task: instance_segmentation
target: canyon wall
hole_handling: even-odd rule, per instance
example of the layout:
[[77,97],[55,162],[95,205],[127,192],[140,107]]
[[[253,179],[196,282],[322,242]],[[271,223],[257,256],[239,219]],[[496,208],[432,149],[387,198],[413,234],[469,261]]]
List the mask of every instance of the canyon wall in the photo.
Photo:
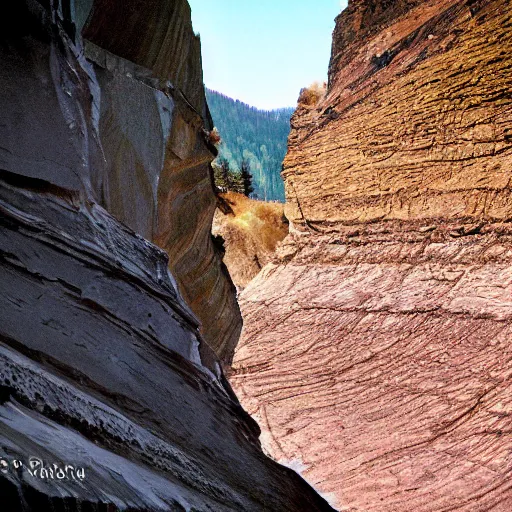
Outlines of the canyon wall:
[[[106,170],[94,184],[96,196],[105,208],[137,232],[166,250],[170,258],[170,265],[184,299],[201,322],[201,334],[223,360],[229,363],[241,329],[241,317],[230,278],[212,244],[211,227],[216,205],[211,175],[210,163],[217,152],[205,136],[213,126],[205,99],[199,38],[193,34],[190,7],[186,1],[152,0],[145,2],[142,9],[136,0],[121,4],[105,0],[95,2],[84,27],[85,54],[92,65],[102,92],[99,120],[99,129],[107,165]],[[127,21],[126,12],[134,14]]]
[[[0,493],[5,511],[105,510],[198,511],[332,510],[296,473],[263,456],[257,425],[240,406],[220,367],[230,356],[240,324],[234,290],[214,251],[210,235],[215,199],[208,166],[213,152],[206,139],[209,122],[202,83],[198,41],[193,34],[186,1],[137,1],[6,1],[0,9],[0,113],[0,283]],[[161,242],[168,254],[143,237]]]
[[[190,8],[186,1],[152,0],[144,3],[144,9],[134,0],[120,4],[109,1],[66,1],[56,11],[71,42],[77,45],[76,54],[46,44],[47,34],[40,34],[41,42],[29,37],[41,28],[38,24],[39,8],[33,7],[30,16],[24,14],[24,5],[17,6],[13,13],[6,11],[2,22],[4,38],[20,38],[24,44],[13,44],[5,50],[4,70],[0,78],[4,93],[0,99],[4,122],[0,134],[3,145],[0,161],[4,168],[45,179],[50,176],[56,185],[76,190],[81,188],[121,221],[168,252],[171,267],[183,296],[200,321],[202,335],[223,360],[229,361],[241,329],[241,318],[231,281],[211,241],[211,225],[216,206],[209,164],[217,152],[205,137],[212,125],[205,100],[199,42],[192,29]],[[79,35],[80,27],[84,33],[84,42]]]
[[336,20],[327,94],[315,106],[299,105],[294,117],[284,169],[291,232],[274,259],[244,291],[240,300],[246,326],[236,353],[231,381],[245,408],[261,422],[265,449],[278,459],[301,463],[306,477],[324,492],[333,494],[341,511],[509,511],[512,507],[510,429],[512,414],[512,302],[512,233],[511,218],[512,122],[512,8],[507,0],[353,1]]

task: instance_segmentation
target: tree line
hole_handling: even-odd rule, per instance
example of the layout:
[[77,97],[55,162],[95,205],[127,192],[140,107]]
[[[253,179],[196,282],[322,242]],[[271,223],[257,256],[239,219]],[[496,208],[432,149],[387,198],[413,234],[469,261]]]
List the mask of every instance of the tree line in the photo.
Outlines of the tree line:
[[290,118],[294,108],[286,108],[266,111],[258,109],[214,91],[207,89],[207,100],[214,123],[219,131],[222,141],[219,147],[219,157],[215,163],[217,168],[216,176],[222,177],[221,168],[226,169],[226,160],[233,176],[224,182],[234,187],[241,187],[240,182],[241,171],[245,165],[250,171],[253,191],[249,194],[254,198],[272,201],[285,201],[284,184],[280,175],[283,161],[287,150],[287,140],[290,129]]

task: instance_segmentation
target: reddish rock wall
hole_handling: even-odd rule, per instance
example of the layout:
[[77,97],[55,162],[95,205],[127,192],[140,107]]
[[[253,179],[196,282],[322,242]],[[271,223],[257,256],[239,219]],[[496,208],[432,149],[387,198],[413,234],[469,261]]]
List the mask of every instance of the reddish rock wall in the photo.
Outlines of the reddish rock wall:
[[333,493],[341,511],[507,511],[512,509],[510,429],[512,414],[512,350],[511,267],[512,243],[510,181],[512,146],[509,127],[512,120],[512,44],[511,5],[506,1],[353,2],[336,22],[328,94],[315,107],[300,106],[294,116],[284,172],[288,202],[285,210],[295,226],[271,265],[267,266],[242,294],[241,305],[246,325],[237,351],[231,380],[245,407],[261,422],[266,447],[277,459],[304,463],[306,477],[324,492]]

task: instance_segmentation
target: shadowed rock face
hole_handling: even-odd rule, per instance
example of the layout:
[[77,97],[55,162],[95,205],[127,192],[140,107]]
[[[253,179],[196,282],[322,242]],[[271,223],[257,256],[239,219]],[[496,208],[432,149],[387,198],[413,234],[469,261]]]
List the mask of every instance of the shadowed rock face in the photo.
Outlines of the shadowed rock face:
[[[201,136],[203,114],[185,98],[193,84],[176,70],[169,75],[183,91],[170,82],[163,84],[157,71],[149,69],[142,50],[117,56],[106,52],[102,38],[84,48],[79,28],[86,22],[95,28],[96,5],[91,2],[27,2],[8,2],[1,7],[0,95],[0,284],[0,493],[3,507],[8,511],[101,510],[201,511],[246,510],[330,510],[329,506],[296,474],[265,457],[259,444],[257,424],[244,412],[223,375],[220,360],[199,332],[199,322],[192,310],[198,303],[185,301],[169,268],[168,255],[140,235],[156,238],[167,229],[168,240],[182,240],[181,255],[194,256],[188,267],[177,258],[170,267],[189,271],[178,276],[185,283],[200,268],[219,288],[222,275],[217,257],[203,239],[215,199],[208,178],[210,152]],[[225,337],[213,348],[226,355],[234,330],[229,331],[229,304],[234,303],[234,294],[228,294],[208,312],[219,324],[217,335]],[[189,27],[187,2],[170,2],[178,28]],[[129,16],[145,16],[132,2],[124,2],[126,25],[137,22]],[[174,215],[161,222],[161,197],[171,197],[181,205],[165,206]],[[193,202],[194,207],[183,220],[179,217]],[[165,53],[171,50],[153,34]],[[113,25],[113,45],[120,37]],[[141,22],[141,31],[153,25]],[[193,283],[196,293],[202,285]]]
[[[186,1],[145,2],[143,10],[134,0],[119,5],[115,2],[77,2],[75,19],[72,8],[56,10],[65,43],[58,45],[49,27],[51,16],[36,0],[17,6],[17,18],[8,13],[3,18],[5,44],[0,84],[5,92],[0,100],[2,112],[0,163],[2,168],[45,180],[71,190],[82,190],[128,226],[166,250],[182,295],[200,321],[202,335],[222,359],[229,363],[241,329],[241,318],[231,280],[213,246],[210,233],[217,201],[212,187],[210,163],[216,150],[205,139],[205,130],[211,129],[211,121],[204,97],[199,42],[192,30],[189,5]],[[87,40],[82,41],[77,30],[83,25]],[[41,26],[40,17],[47,18]]]
[[217,201],[213,191],[210,163],[216,150],[206,142],[204,131],[213,127],[206,103],[202,77],[200,42],[192,30],[190,7],[186,1],[153,0],[141,3],[136,0],[121,3],[103,0],[95,2],[84,27],[85,53],[93,67],[102,91],[99,128],[107,165],[106,172],[95,185],[97,196],[103,206],[133,229],[166,250],[170,257],[170,266],[184,298],[201,322],[201,333],[209,344],[224,361],[229,363],[241,329],[241,318],[231,280],[212,244],[211,227]]
[[231,381],[245,408],[260,420],[265,447],[280,460],[299,460],[305,467],[305,475],[323,491],[334,493],[341,510],[401,512],[511,510],[512,500],[509,432],[512,412],[511,363],[512,232],[510,227],[512,142],[507,129],[512,120],[511,69],[512,32],[509,1],[497,0],[485,2],[353,2],[336,21],[328,93],[315,107],[299,107],[294,117],[284,172],[288,201],[286,211],[295,226],[271,264],[242,292],[241,305],[246,327],[237,349]]

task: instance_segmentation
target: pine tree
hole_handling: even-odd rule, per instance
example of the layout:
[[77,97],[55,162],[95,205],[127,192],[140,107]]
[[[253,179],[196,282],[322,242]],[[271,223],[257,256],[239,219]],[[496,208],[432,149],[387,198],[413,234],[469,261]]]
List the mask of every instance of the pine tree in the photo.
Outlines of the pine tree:
[[224,158],[220,158],[218,163],[220,168],[220,175],[223,187],[229,190],[231,188],[232,184],[230,165],[227,159]]
[[212,163],[214,174],[215,185],[223,192],[231,191],[244,194],[244,184],[241,171],[231,169],[229,161],[226,159],[221,157],[216,161]]
[[248,160],[243,159],[240,168],[240,172],[243,188],[243,192],[248,198],[253,191],[254,193],[254,189],[252,184],[253,178],[252,174],[250,172],[250,165]]

